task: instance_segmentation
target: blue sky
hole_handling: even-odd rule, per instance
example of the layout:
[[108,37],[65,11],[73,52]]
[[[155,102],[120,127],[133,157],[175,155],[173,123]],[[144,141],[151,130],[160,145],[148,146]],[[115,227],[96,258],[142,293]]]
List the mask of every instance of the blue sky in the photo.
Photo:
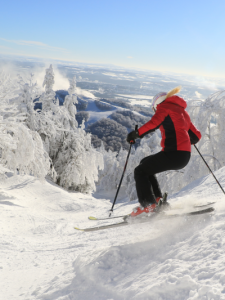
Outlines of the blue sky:
[[78,1],[74,0],[49,0],[27,1],[9,0],[1,3],[0,34],[0,53],[60,59],[88,63],[112,64],[125,67],[174,72],[216,77],[225,77],[225,0],[208,1],[196,0],[183,1],[169,0],[112,0],[82,0]]

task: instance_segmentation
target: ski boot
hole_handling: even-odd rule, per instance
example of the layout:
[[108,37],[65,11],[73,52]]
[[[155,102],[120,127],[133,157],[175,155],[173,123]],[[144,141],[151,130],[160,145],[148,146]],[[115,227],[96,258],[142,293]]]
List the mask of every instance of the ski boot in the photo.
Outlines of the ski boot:
[[163,197],[157,197],[156,199],[156,203],[153,203],[149,205],[146,207],[139,206],[134,208],[131,214],[130,213],[130,217],[135,217],[140,215],[143,214],[143,216],[147,214],[147,215],[152,212],[157,212],[161,211],[166,210],[169,208],[169,204],[167,201],[167,197],[168,193],[167,192],[163,194]]
[[170,209],[170,205],[167,201],[167,198],[168,194],[166,191],[163,195],[163,196],[161,199],[160,197],[156,198],[156,201],[158,205],[156,207],[154,211],[157,212],[158,212]]
[[151,204],[146,207],[139,206],[133,209],[132,213],[130,215],[131,217],[135,217],[141,215],[141,214],[145,215],[151,213],[152,211],[153,213],[156,207],[156,204],[154,203],[152,204]]

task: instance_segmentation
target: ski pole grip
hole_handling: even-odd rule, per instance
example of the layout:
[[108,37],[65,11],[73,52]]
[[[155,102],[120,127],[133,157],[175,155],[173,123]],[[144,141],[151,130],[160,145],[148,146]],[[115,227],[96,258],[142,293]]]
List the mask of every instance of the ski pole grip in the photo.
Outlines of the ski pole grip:
[[[138,131],[138,125],[135,125],[135,132]],[[135,142],[136,141],[132,140],[131,139],[130,144],[135,144]]]

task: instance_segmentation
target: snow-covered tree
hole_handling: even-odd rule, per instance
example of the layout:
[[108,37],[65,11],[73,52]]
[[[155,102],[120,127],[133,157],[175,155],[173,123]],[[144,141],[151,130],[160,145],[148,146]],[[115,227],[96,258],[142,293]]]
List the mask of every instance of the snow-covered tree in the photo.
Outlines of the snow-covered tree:
[[63,105],[65,109],[64,121],[64,127],[72,129],[74,129],[78,127],[78,124],[76,120],[75,116],[77,112],[75,104],[79,103],[78,102],[77,100],[76,89],[76,77],[72,77],[74,78],[70,81],[70,86],[68,90],[69,95],[66,96],[64,101]]
[[42,141],[40,137],[37,132],[29,130],[24,124],[16,122],[0,122],[1,137],[2,137],[0,144],[1,152],[1,158],[0,160],[1,164],[10,170],[15,172],[19,172],[19,174],[26,174],[33,175],[40,178],[44,178],[47,174],[50,167],[50,163],[49,158],[45,150],[44,150]]
[[[3,177],[6,169],[12,171],[19,172],[19,174],[28,174],[43,178],[47,173],[49,169],[49,160],[43,148],[42,142],[39,136],[36,132],[29,129],[26,124],[26,120],[27,116],[26,113],[20,110],[18,105],[20,97],[16,97],[17,90],[17,86],[12,84],[11,78],[3,76],[0,81],[0,97],[1,101],[0,120],[0,132],[1,136],[0,147],[0,163]],[[8,89],[10,93],[6,93]]]
[[58,176],[58,183],[65,188],[87,193],[95,190],[95,183],[98,179],[98,170],[103,168],[103,158],[101,154],[92,147],[91,142],[91,135],[85,132],[84,128],[84,124],[82,124],[81,128],[77,128],[77,129],[66,134],[64,139],[63,144],[57,157],[54,161],[54,166],[57,172]]
[[[75,118],[77,101],[76,90],[76,80],[75,76],[70,83],[69,94],[65,99],[64,106],[59,106],[59,102],[53,89],[54,79],[54,74],[52,64],[46,71],[46,73],[43,84],[45,91],[41,94],[33,80],[32,74],[29,81],[25,82],[22,77],[19,77],[19,85],[14,85],[8,76],[0,76],[0,98],[1,102],[0,119],[0,132],[1,136],[0,147],[0,175],[10,170],[24,174],[28,174],[43,178],[49,173],[51,165],[51,172],[52,176],[57,175],[57,182],[63,187],[83,192],[92,192],[95,188],[95,183],[98,179],[98,170],[103,168],[103,159],[101,154],[92,147],[91,142],[91,135],[86,133],[84,129],[84,124],[79,128]],[[39,100],[42,105],[42,109],[38,111],[34,111],[34,100]]]
[[37,116],[37,124],[36,129],[40,135],[43,141],[46,150],[51,158],[51,159],[56,156],[59,148],[62,143],[63,135],[63,125],[61,119],[62,110],[59,106],[59,101],[55,98],[56,94],[53,90],[54,80],[54,74],[52,65],[46,69],[46,72],[43,83],[43,87],[45,87],[45,92],[43,92],[38,101],[42,104],[42,108],[40,112]]
[[[127,194],[131,200],[137,198],[134,178],[134,171],[135,167],[139,165],[140,161],[145,157],[160,151],[159,143],[160,144],[159,132],[158,131],[146,138],[141,139],[140,146],[135,150],[134,146],[132,149],[127,167],[122,184]],[[118,185],[121,178],[125,163],[127,155],[127,150],[122,149],[117,153],[110,150],[106,151],[103,145],[97,150],[103,155],[104,163],[104,169],[99,172],[99,188],[106,190],[115,190]]]
[[104,162],[104,169],[103,169],[99,171],[99,175],[98,184],[101,189],[106,190],[110,190],[115,189],[118,183],[118,173],[119,163],[117,159],[117,157],[118,153],[114,151],[114,152],[109,149],[107,152],[102,141],[101,145],[97,150],[102,154]]
[[35,110],[34,109],[34,100],[38,98],[40,95],[40,91],[38,87],[36,82],[35,84],[33,80],[34,74],[30,74],[30,77],[27,83],[22,77],[22,76],[18,75],[20,89],[19,92],[19,98],[14,99],[16,104],[17,102],[19,111],[24,114],[25,118],[25,122],[29,129],[34,130],[36,130],[37,124],[36,125],[37,118],[37,114]]
[[50,65],[50,66],[47,70],[46,68],[46,72],[43,83],[43,87],[45,88],[45,94],[44,92],[40,100],[42,103],[42,109],[43,111],[47,111],[53,108],[54,111],[53,105],[55,102],[55,92],[53,91],[54,79],[54,74],[52,65]]
[[69,93],[65,98],[63,106],[59,106],[58,101],[55,101],[55,93],[53,90],[54,78],[54,74],[52,66],[47,70],[44,81],[45,91],[39,99],[42,104],[42,110],[39,115],[38,127],[37,129],[44,143],[46,151],[47,151],[52,162],[53,167],[57,174],[57,183],[66,188],[88,193],[95,189],[95,183],[98,179],[98,169],[102,167],[103,162],[102,157],[91,145],[91,136],[85,132],[83,124],[79,129],[75,116],[77,111],[76,110],[75,104],[77,104],[76,85],[76,80],[75,76],[70,82]]

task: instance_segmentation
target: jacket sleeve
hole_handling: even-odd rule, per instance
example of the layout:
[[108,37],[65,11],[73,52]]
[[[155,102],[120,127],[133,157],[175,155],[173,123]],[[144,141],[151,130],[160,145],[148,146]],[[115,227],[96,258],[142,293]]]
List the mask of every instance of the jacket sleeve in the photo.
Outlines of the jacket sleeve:
[[159,108],[153,116],[150,121],[149,121],[142,126],[138,129],[139,136],[142,138],[143,137],[147,134],[158,129],[164,120],[165,118],[168,114],[169,113],[164,110]]
[[201,138],[201,134],[199,130],[194,126],[192,122],[191,121],[190,127],[188,131],[188,132],[190,139],[192,145],[198,143]]

